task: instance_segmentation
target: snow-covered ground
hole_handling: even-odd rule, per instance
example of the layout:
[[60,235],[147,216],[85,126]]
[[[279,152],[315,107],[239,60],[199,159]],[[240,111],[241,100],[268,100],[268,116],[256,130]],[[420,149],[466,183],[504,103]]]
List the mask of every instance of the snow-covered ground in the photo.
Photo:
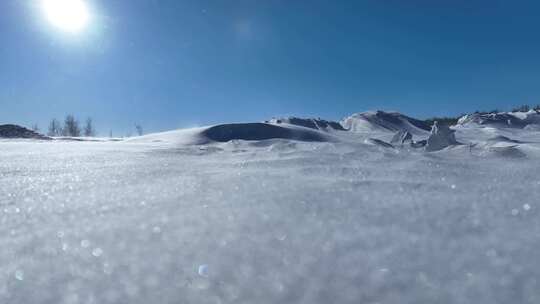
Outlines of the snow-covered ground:
[[[0,140],[0,303],[412,303],[540,303],[540,204],[540,131],[457,126],[456,139],[463,144],[432,153],[409,147],[388,148],[369,138],[389,142],[394,133],[363,127],[363,132],[309,130],[285,124],[286,132],[271,128],[274,133],[321,140],[300,141],[283,138],[258,141],[236,140],[218,143],[207,139],[236,131],[195,129],[154,134],[119,142]],[[264,125],[252,124],[249,132],[268,131]]]

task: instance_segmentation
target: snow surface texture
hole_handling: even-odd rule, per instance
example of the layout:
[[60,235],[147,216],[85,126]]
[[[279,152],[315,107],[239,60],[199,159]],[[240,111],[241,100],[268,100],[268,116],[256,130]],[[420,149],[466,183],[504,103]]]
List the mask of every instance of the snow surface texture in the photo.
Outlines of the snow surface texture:
[[464,145],[450,146],[437,152],[374,143],[389,142],[395,133],[379,129],[368,132],[322,131],[282,124],[288,135],[315,131],[325,141],[302,141],[287,139],[211,141],[212,136],[243,136],[236,125],[221,125],[220,129],[200,128],[153,134],[121,142],[93,142],[18,140],[0,141],[0,303],[397,303],[540,303],[540,227],[537,192],[540,187],[540,132],[508,128],[456,128],[455,138]]

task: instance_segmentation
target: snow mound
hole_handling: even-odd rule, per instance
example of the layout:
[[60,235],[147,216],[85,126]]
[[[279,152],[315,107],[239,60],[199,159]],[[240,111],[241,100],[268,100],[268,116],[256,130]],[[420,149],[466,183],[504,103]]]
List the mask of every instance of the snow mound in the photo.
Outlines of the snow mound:
[[201,132],[207,128],[201,127],[196,128],[192,128],[175,130],[163,132],[149,134],[141,136],[130,138],[123,141],[126,143],[138,143],[142,144],[167,145],[191,145],[202,144],[208,141],[201,137]]
[[292,140],[310,142],[319,142],[336,141],[335,137],[320,131],[298,126],[285,124],[281,125],[277,125],[266,123],[233,123],[229,124],[223,124],[206,127],[202,127],[176,130],[165,132],[150,134],[125,140],[125,142],[132,143],[147,143],[159,145],[167,144],[178,145],[199,145],[208,144],[214,142],[227,142],[237,140],[255,141],[277,139]]
[[275,139],[277,138],[313,142],[320,142],[329,141],[331,138],[322,133],[305,127],[287,126],[282,126],[266,123],[236,123],[234,124],[225,124],[213,126],[206,129],[201,132],[201,136],[211,141],[221,142],[225,142],[233,140],[260,140]]
[[274,118],[266,122],[268,123],[275,124],[288,124],[300,126],[312,129],[320,130],[325,131],[334,130],[345,131],[342,125],[338,122],[333,121],[329,121],[318,118],[317,119],[307,118],[289,117],[287,118]]
[[440,126],[436,121],[431,130],[430,136],[428,137],[427,142],[425,148],[426,151],[437,151],[453,145],[460,145],[455,138],[455,131],[450,129],[448,125],[441,124]]
[[392,132],[407,131],[413,134],[424,134],[431,129],[430,127],[426,122],[412,118],[397,112],[372,111],[366,112],[354,114],[342,120],[341,124],[342,124],[344,128],[354,132],[386,131]]
[[[465,115],[458,120],[458,125],[467,126],[487,126],[503,128],[517,128],[522,129],[526,127],[529,129],[539,125],[540,125],[540,113],[534,110],[526,112],[511,112],[489,113],[476,113]],[[533,127],[527,127],[532,125]]]
[[20,126],[11,124],[7,124],[3,125],[0,125],[0,138],[16,138],[35,139],[39,139],[46,140],[50,139],[50,138],[36,132]]

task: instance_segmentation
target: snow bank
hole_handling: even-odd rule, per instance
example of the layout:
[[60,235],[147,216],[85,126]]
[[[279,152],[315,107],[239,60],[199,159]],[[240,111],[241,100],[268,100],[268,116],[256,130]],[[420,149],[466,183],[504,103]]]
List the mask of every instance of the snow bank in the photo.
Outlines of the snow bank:
[[413,134],[425,134],[430,130],[430,126],[426,122],[412,118],[402,114],[395,112],[372,111],[366,112],[354,114],[342,120],[341,124],[347,129],[354,132],[389,131],[387,132],[407,131]]

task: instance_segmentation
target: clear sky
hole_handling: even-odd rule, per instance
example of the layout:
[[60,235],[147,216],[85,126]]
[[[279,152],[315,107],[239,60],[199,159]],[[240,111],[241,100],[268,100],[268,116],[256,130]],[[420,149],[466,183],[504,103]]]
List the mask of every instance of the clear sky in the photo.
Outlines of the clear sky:
[[414,116],[452,115],[475,110],[506,109],[523,103],[540,104],[540,1],[386,0],[323,1],[313,0],[83,0],[88,8],[88,21],[84,28],[71,31],[61,27],[48,17],[42,0],[0,0],[0,123],[39,124],[43,130],[51,118],[73,113],[82,120],[88,116],[93,117],[99,132],[105,136],[111,128],[116,134],[133,130],[134,123],[142,124],[147,132],[223,122],[258,121],[281,115],[316,116],[331,119],[339,119],[349,114],[372,109],[395,110]]

